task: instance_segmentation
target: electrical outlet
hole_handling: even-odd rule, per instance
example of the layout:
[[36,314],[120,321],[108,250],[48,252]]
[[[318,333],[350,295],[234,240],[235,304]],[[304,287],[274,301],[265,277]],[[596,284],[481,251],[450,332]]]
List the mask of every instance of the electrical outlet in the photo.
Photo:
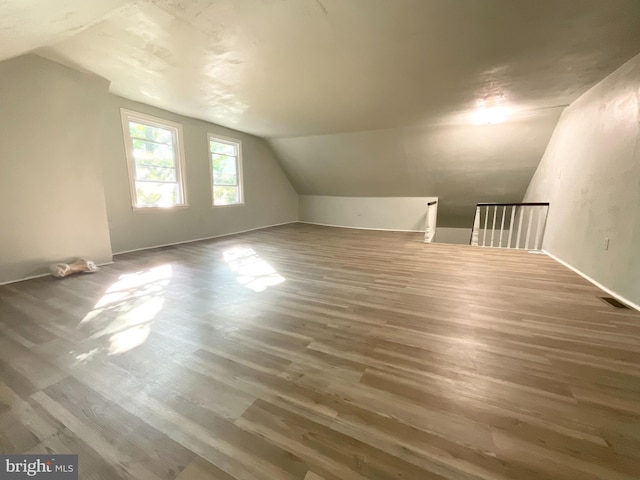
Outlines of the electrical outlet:
[[604,250],[608,250],[609,248],[610,240],[608,237],[604,239]]

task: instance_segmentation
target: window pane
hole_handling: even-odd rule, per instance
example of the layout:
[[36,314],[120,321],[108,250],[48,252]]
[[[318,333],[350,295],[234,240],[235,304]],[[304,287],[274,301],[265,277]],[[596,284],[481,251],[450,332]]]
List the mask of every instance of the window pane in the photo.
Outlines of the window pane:
[[239,191],[238,187],[234,186],[214,186],[213,190],[214,192],[214,205],[227,205],[232,204],[239,203]]
[[241,203],[240,166],[240,142],[220,140],[210,137],[209,142],[211,157],[214,205],[229,205]]
[[186,204],[181,165],[181,151],[177,148],[182,139],[182,128],[160,118],[149,117],[148,121],[143,115],[121,108],[125,141],[129,141],[126,150],[126,154],[129,170],[133,184],[132,201],[134,208],[141,207],[169,207]]
[[236,174],[236,158],[229,156],[214,154],[212,157],[212,163],[214,174]]
[[173,143],[173,135],[171,130],[142,124],[131,121],[129,123],[131,137],[142,138],[164,143]]
[[176,170],[171,167],[159,167],[141,164],[136,164],[136,179],[139,180],[162,181],[171,181],[175,182],[177,180],[176,175]]
[[160,183],[136,182],[137,207],[144,207],[155,206],[160,207],[168,207],[179,203],[178,186],[176,183]]
[[170,145],[158,144],[144,141],[142,140],[133,140],[133,153],[136,163],[150,164],[156,166],[175,167],[174,154],[174,148]]
[[235,175],[230,175],[218,174],[214,173],[214,184],[217,185],[237,185],[237,176]]
[[210,152],[214,154],[220,154],[233,156],[237,156],[237,149],[236,145],[232,145],[224,143],[214,141],[210,141]]

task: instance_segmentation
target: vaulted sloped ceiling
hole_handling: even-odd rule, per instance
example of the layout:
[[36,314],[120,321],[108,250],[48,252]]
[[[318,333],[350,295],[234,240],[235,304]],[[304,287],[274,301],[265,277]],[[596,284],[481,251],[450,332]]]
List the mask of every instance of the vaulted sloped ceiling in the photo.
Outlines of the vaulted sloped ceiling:
[[439,196],[438,225],[456,227],[470,227],[476,202],[521,201],[559,117],[559,108],[518,117],[502,125],[440,125],[379,130],[326,135],[271,139],[271,144],[298,191],[307,194],[347,196]]
[[[112,93],[268,138],[299,193],[347,195],[437,195],[441,197],[441,221],[454,224],[467,217],[474,202],[482,200],[520,200],[563,107],[640,51],[640,0],[62,0],[0,1],[0,60],[31,51],[68,65],[110,79]],[[511,112],[501,125],[476,125],[473,115],[481,99],[498,102]]]

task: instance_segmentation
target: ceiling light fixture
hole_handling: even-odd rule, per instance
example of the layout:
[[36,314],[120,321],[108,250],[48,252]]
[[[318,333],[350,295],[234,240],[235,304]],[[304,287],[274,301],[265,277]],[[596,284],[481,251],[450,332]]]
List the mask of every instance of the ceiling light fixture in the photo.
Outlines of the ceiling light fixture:
[[509,113],[509,108],[502,106],[494,106],[490,107],[480,107],[475,113],[475,120],[477,125],[486,124],[497,124],[502,123],[507,120]]
[[476,124],[480,125],[489,124],[497,124],[505,122],[509,116],[510,110],[503,102],[504,94],[482,99],[478,102],[478,106],[473,115]]

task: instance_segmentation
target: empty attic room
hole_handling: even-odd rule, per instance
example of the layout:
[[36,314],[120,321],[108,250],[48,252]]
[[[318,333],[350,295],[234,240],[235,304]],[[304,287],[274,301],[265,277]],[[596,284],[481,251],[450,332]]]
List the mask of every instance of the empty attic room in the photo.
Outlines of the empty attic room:
[[640,480],[640,9],[639,0],[0,0],[0,479],[173,480]]

